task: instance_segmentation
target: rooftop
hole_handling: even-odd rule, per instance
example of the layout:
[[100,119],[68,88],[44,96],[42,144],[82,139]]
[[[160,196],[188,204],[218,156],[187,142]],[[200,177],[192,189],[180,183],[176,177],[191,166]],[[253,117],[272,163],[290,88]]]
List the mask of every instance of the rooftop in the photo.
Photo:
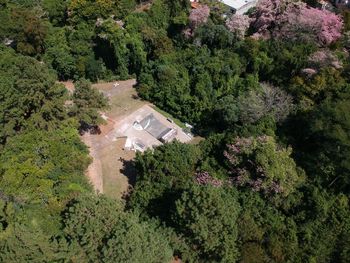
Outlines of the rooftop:
[[221,2],[230,7],[236,10],[237,12],[235,13],[241,14],[245,13],[250,8],[254,6],[257,1],[255,0],[221,0]]

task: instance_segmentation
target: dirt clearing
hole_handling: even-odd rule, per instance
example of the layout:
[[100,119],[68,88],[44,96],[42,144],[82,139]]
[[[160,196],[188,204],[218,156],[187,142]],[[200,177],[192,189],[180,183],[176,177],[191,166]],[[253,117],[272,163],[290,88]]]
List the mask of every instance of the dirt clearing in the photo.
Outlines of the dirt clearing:
[[[153,116],[160,124],[156,127],[161,126],[167,130],[174,131],[173,135],[178,141],[189,143],[192,137],[185,134],[180,126],[166,116],[155,110],[151,104],[138,98],[136,90],[132,87],[136,84],[135,80],[113,82],[94,84],[93,87],[99,90],[109,99],[110,109],[102,114],[105,119],[107,119],[107,123],[100,126],[101,134],[91,134],[87,133],[82,136],[82,140],[89,147],[90,155],[94,160],[87,170],[87,175],[96,191],[113,198],[119,199],[126,193],[130,186],[135,180],[135,171],[132,164],[136,153],[127,149],[133,149],[125,146],[130,142],[137,146],[143,145],[144,149],[163,144],[148,130],[138,130],[134,123],[141,122],[149,116]],[[145,127],[154,127],[147,124]]]
[[138,99],[136,91],[133,87],[137,81],[128,79],[127,81],[122,81],[94,84],[93,87],[103,92],[110,102],[110,109],[104,113],[108,120],[106,125],[100,125],[101,134],[85,134],[81,137],[85,144],[89,147],[90,155],[94,160],[88,169],[87,174],[92,184],[97,192],[103,193],[110,197],[116,198],[120,198],[128,188],[129,184],[133,179],[133,172],[129,162],[135,157],[135,152],[123,150],[126,139],[116,138],[113,132],[118,121],[126,117],[127,115],[148,103]]

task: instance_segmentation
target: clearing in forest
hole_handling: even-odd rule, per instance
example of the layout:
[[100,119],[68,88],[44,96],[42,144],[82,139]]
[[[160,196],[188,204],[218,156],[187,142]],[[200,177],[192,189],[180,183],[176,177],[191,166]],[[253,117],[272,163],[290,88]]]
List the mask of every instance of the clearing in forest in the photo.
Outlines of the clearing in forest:
[[106,124],[100,126],[101,134],[91,134],[87,133],[82,136],[83,141],[89,148],[91,156],[93,160],[88,169],[87,174],[96,191],[107,195],[114,198],[120,198],[124,192],[128,189],[129,184],[133,177],[133,171],[130,162],[135,156],[135,152],[131,151],[125,151],[124,148],[126,138],[120,138],[116,139],[114,135],[114,130],[118,122],[123,119],[129,114],[148,103],[140,100],[137,95],[136,91],[133,87],[137,81],[134,80],[121,81],[95,84],[93,86],[105,94],[109,98],[110,108],[104,115],[108,118]]
[[93,160],[88,169],[87,174],[96,191],[113,198],[120,198],[128,189],[135,179],[135,173],[132,161],[136,155],[134,149],[142,151],[152,147],[174,139],[187,143],[191,141],[192,137],[185,133],[179,125],[179,121],[170,119],[169,115],[165,116],[151,104],[138,98],[136,91],[133,87],[136,83],[134,80],[112,82],[96,84],[92,85],[110,99],[110,109],[102,114],[108,123],[100,126],[101,134],[91,134],[87,133],[82,136],[82,139],[89,148],[91,156]]

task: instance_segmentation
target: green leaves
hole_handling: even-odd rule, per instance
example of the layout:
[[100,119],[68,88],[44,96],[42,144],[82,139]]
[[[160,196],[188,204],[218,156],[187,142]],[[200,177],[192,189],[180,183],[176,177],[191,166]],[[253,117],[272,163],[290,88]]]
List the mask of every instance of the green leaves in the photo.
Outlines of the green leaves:
[[44,65],[31,58],[17,55],[11,50],[4,48],[0,49],[0,98],[2,98],[2,102],[0,106],[0,112],[2,112],[0,119],[0,139],[3,143],[8,136],[13,136],[17,132],[30,127],[50,130],[58,127],[59,123],[67,118],[64,106],[64,102],[66,98],[66,91],[62,85],[55,84],[55,77]]
[[240,206],[236,199],[235,193],[227,189],[210,186],[201,186],[193,185],[184,191],[180,199],[176,200],[176,211],[173,218],[174,222],[177,226],[178,232],[184,235],[195,251],[205,260],[219,262],[235,262],[238,257],[238,251],[236,245],[236,240],[238,235],[238,231],[236,221],[240,211]]
[[83,196],[70,206],[65,214],[64,226],[64,230],[71,243],[76,243],[78,252],[78,260],[97,261],[109,263],[116,262],[157,262],[161,263],[170,261],[172,257],[172,250],[169,245],[169,238],[165,232],[152,223],[146,222],[140,222],[138,216],[124,211],[121,203],[103,197]]
[[73,105],[69,112],[70,116],[74,116],[79,121],[80,125],[80,129],[84,130],[92,126],[95,126],[104,122],[100,114],[100,110],[108,108],[108,100],[104,96],[104,95],[97,90],[91,87],[91,83],[85,80],[82,80],[75,83],[75,89],[73,95]]
[[304,174],[302,170],[296,166],[294,160],[290,157],[291,153],[291,148],[285,149],[277,145],[275,141],[272,137],[265,136],[261,136],[256,138],[236,138],[232,144],[228,145],[228,149],[224,154],[227,159],[234,177],[234,181],[235,185],[249,187],[254,191],[259,191],[267,195],[279,194],[285,197],[296,190],[296,189],[304,180]]
[[[17,136],[8,141],[0,157],[0,188],[4,194],[12,197],[20,203],[29,203],[33,204],[42,203],[48,206],[52,205],[55,206],[56,200],[62,202],[72,194],[89,189],[84,177],[84,171],[89,162],[85,146],[83,146],[74,130],[70,128],[62,128],[62,130],[49,132],[35,131],[22,135]],[[77,183],[81,185],[80,190],[69,186],[73,183]],[[71,163],[72,158],[76,161]]]

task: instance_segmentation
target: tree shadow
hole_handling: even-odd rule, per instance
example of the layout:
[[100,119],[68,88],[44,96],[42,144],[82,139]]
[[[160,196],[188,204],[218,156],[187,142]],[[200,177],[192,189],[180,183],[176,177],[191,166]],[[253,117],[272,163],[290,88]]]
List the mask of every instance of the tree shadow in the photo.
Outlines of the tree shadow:
[[121,171],[120,172],[128,178],[128,182],[133,188],[136,182],[136,172],[135,164],[134,160],[126,160],[122,158],[121,159],[121,160],[123,164],[123,168],[119,170]]

